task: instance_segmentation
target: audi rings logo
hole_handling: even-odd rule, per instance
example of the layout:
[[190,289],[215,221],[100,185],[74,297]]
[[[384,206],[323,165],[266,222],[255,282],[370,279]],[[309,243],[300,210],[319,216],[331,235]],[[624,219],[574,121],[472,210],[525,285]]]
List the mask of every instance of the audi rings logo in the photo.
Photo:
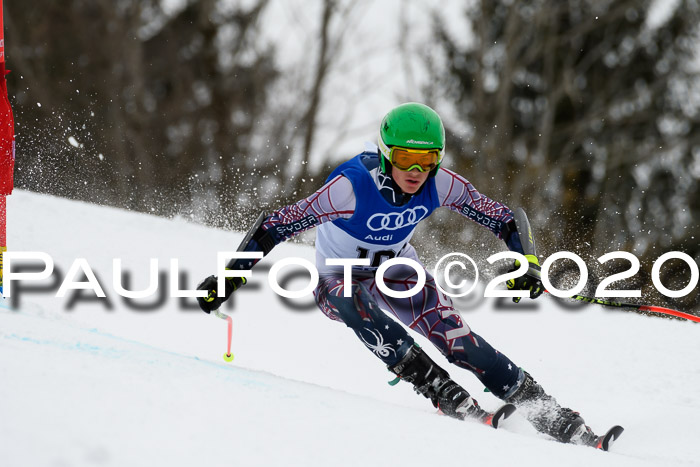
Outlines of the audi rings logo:
[[409,227],[415,225],[428,215],[428,209],[423,206],[417,206],[417,207],[407,209],[400,213],[381,213],[375,214],[368,219],[367,226],[370,230],[375,231],[387,230],[389,231],[398,230],[405,227]]

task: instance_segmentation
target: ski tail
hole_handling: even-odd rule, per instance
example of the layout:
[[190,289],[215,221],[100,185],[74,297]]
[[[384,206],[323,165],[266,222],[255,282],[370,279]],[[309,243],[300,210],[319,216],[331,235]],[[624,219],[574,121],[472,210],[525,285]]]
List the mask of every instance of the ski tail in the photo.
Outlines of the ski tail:
[[[497,429],[502,421],[506,419],[516,411],[516,407],[512,404],[505,404],[493,413],[486,413],[486,415],[481,417],[472,417],[466,416],[462,419],[477,421]],[[436,413],[439,415],[447,415],[439,407]]]
[[484,421],[485,424],[491,426],[497,430],[501,422],[509,417],[516,411],[516,407],[512,404],[505,404],[494,412],[488,415]]
[[608,451],[612,445],[620,436],[624,430],[624,428],[618,425],[611,428],[607,431],[605,435],[599,437],[595,446],[596,448],[604,451]]

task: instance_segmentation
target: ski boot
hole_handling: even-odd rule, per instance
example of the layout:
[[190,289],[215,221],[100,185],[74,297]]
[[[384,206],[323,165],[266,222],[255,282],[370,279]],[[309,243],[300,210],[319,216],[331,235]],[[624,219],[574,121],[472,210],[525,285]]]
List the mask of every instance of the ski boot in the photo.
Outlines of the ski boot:
[[600,450],[607,451],[620,436],[624,430],[624,428],[618,425],[611,427],[604,435],[600,436],[595,435],[589,427],[583,424],[583,428],[579,428],[578,433],[575,433],[572,437],[574,444],[586,445]]
[[468,417],[490,425],[493,415],[482,409],[466,390],[451,379],[448,373],[429,358],[420,347],[414,345],[400,362],[387,368],[402,380],[412,383],[416,392],[431,400],[434,406],[440,410],[445,415],[462,420]]
[[545,393],[543,389],[532,377],[529,373],[524,372],[524,379],[520,386],[515,393],[505,400],[519,408],[531,424],[540,432],[547,434],[560,442],[592,446],[597,442],[598,438],[585,423],[579,413],[567,408],[561,407],[553,397]]

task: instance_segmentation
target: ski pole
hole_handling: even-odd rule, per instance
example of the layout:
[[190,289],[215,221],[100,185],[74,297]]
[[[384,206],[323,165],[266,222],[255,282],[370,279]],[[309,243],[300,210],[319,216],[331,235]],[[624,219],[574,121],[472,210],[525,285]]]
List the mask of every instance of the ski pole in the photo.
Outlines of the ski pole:
[[[687,313],[667,308],[652,305],[636,304],[616,302],[580,295],[575,295],[568,298],[582,302],[596,304],[609,307],[624,309],[629,309],[666,314],[682,318],[696,322],[700,322],[700,317]],[[546,294],[550,292],[545,290]]]
[[220,310],[214,310],[213,312],[215,316],[228,322],[228,329],[227,352],[222,356],[226,362],[231,362],[234,357],[231,351],[232,333],[232,318],[228,315],[219,311]]

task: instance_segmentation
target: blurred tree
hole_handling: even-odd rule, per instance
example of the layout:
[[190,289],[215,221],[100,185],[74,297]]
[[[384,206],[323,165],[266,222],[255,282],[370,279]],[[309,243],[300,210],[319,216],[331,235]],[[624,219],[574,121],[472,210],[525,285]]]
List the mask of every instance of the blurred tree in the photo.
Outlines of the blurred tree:
[[[425,91],[429,99],[453,103],[459,123],[452,127],[466,127],[468,131],[451,130],[448,141],[451,165],[491,196],[527,210],[539,235],[542,254],[568,249],[582,255],[591,266],[601,254],[621,249],[637,254],[648,272],[653,261],[665,250],[682,250],[700,259],[698,183],[700,176],[700,72],[697,54],[700,7],[695,0],[671,2],[582,0],[515,2],[508,0],[481,0],[465,10],[471,30],[459,38],[440,26],[446,20],[436,11],[434,29],[440,54],[430,54],[431,88]],[[688,274],[670,274],[667,284],[687,283]],[[687,299],[698,301],[697,292]]]
[[74,0],[59,3],[46,0],[37,0],[22,8],[5,10],[8,50],[14,72],[9,77],[18,123],[17,185],[29,189],[167,215],[194,212],[196,219],[219,226],[235,224],[236,219],[231,216],[238,193],[259,181],[260,174],[249,154],[257,152],[253,140],[262,132],[255,126],[268,105],[268,90],[278,75],[273,59],[275,49],[259,40],[260,16],[268,0],[232,4],[221,0],[189,1],[176,11],[168,11],[159,0]]
[[316,61],[313,71],[310,88],[304,92],[303,105],[304,110],[298,122],[297,126],[303,136],[300,146],[302,157],[301,170],[294,181],[294,190],[301,194],[308,194],[308,186],[306,180],[311,178],[310,160],[316,141],[316,135],[320,110],[323,100],[324,87],[335,61],[340,57],[341,49],[345,42],[347,32],[353,24],[352,11],[362,7],[363,2],[357,1],[323,0],[320,14],[319,29],[317,39]]

